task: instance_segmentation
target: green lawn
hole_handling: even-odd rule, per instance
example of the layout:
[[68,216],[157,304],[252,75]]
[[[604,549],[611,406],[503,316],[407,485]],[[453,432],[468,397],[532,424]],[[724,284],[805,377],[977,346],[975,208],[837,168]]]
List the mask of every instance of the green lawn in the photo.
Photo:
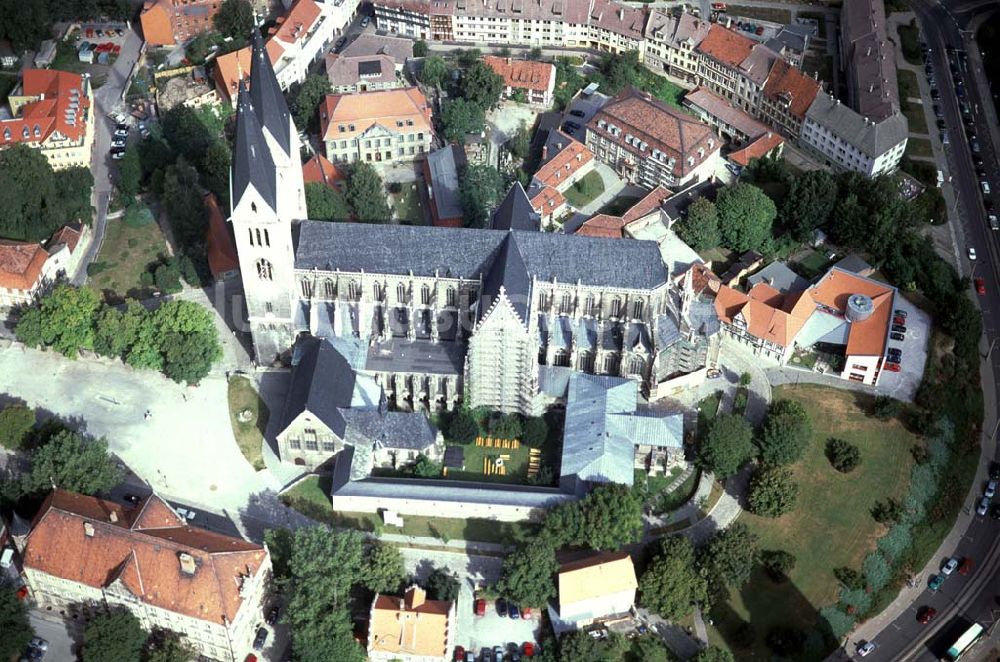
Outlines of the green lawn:
[[140,275],[162,255],[166,253],[166,241],[159,227],[153,220],[151,215],[142,214],[144,218],[133,224],[126,223],[124,218],[108,219],[103,243],[95,263],[103,266],[90,268],[89,285],[103,293],[106,299],[116,299],[126,296],[141,296],[143,288],[140,283]]
[[930,141],[926,139],[909,137],[905,154],[905,155],[911,157],[922,157],[933,158],[933,153]]
[[[489,448],[470,444],[461,446],[464,450],[465,471],[449,470],[447,476],[450,479],[521,484],[526,483],[530,447],[522,444],[518,449]],[[487,475],[483,472],[485,458],[495,458],[500,455],[508,455],[509,459],[503,460],[506,471],[505,475],[499,475],[495,474]]]
[[796,262],[802,275],[808,279],[812,278],[825,270],[829,263],[825,252],[815,250],[804,258]]
[[403,183],[403,191],[398,194],[390,194],[390,204],[393,210],[393,216],[400,224],[417,225],[425,225],[429,224],[422,206],[419,192],[416,188],[417,184],[409,183]]
[[[730,600],[714,609],[712,615],[721,633],[730,640],[741,621],[752,621],[758,635],[754,649],[737,651],[742,659],[770,659],[762,639],[769,629],[777,624],[806,628],[813,626],[818,609],[836,603],[839,591],[832,569],[843,566],[859,569],[863,560],[885,528],[874,521],[869,512],[875,501],[889,497],[901,498],[906,492],[913,460],[909,449],[921,439],[906,430],[898,420],[884,422],[868,416],[864,410],[870,406],[870,396],[822,386],[807,385],[776,387],[773,397],[797,400],[809,410],[814,430],[812,441],[803,459],[791,467],[801,489],[796,509],[780,519],[768,519],[745,513],[739,519],[758,535],[763,550],[785,549],[798,559],[787,583],[775,584],[759,570],[741,592],[730,595]],[[859,446],[863,462],[850,474],[840,474],[831,467],[824,453],[825,441],[834,435]]]
[[501,522],[483,519],[461,519],[418,516],[403,516],[404,524],[402,528],[381,525],[381,517],[375,513],[339,512],[332,509],[329,497],[330,477],[311,476],[283,494],[282,499],[287,505],[312,518],[330,525],[356,529],[369,532],[378,530],[410,536],[433,537],[449,540],[463,540],[511,544],[526,539],[537,532],[538,525],[530,522]]
[[[231,424],[235,438],[242,453],[256,471],[265,468],[262,453],[263,435],[267,425],[269,413],[267,408],[249,379],[237,376],[229,380],[228,387],[228,398]],[[250,412],[246,420],[239,420],[242,412]]]
[[901,100],[902,110],[908,121],[910,133],[928,134],[928,128],[925,111],[923,105],[906,100],[906,101]]
[[700,476],[700,471],[694,471],[689,477],[682,482],[679,486],[669,493],[661,494],[655,505],[654,511],[658,514],[666,513],[675,510],[687,502],[692,496],[697,486]]
[[595,169],[586,175],[567,189],[563,194],[570,206],[577,208],[582,208],[591,202],[604,192],[604,183],[599,173]]
[[710,425],[718,413],[719,405],[721,401],[721,390],[702,399],[698,404],[698,436],[701,437],[707,434]]

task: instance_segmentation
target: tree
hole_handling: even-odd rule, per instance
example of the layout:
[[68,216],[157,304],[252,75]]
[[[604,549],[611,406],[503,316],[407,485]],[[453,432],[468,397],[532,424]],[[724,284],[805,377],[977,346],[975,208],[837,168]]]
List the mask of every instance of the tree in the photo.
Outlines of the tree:
[[431,87],[439,87],[449,79],[449,71],[448,66],[443,57],[437,55],[433,55],[425,58],[420,71],[420,81],[424,84]]
[[327,76],[322,74],[310,74],[300,86],[294,96],[294,100],[292,104],[292,111],[298,127],[314,129],[319,126],[317,110],[324,97],[332,92],[332,86]]
[[96,313],[100,304],[97,294],[89,288],[77,288],[65,283],[60,283],[33,308],[37,313],[23,315],[14,331],[19,340],[30,346],[46,345],[69,357],[76,357],[79,350],[92,348],[94,339],[93,326]]
[[212,334],[204,333],[183,334],[179,333],[168,333],[163,338],[163,374],[177,383],[183,382],[189,385],[195,385],[208,375],[213,364],[222,357],[222,351],[216,333],[214,329]]
[[250,2],[246,0],[224,0],[214,18],[215,27],[225,36],[244,42],[255,28],[254,10]]
[[351,216],[350,208],[344,195],[339,191],[323,183],[317,182],[307,182],[305,186],[305,194],[308,213],[310,219],[331,221],[340,220],[349,220]]
[[512,414],[499,414],[491,417],[489,425],[491,435],[497,438],[513,440],[521,437],[523,430],[522,422],[518,414],[510,413]]
[[738,522],[717,534],[699,551],[698,564],[704,568],[708,579],[713,582],[719,582],[735,587],[740,587],[748,581],[759,558],[758,538],[745,524]]
[[378,593],[394,593],[399,589],[405,578],[403,559],[398,547],[391,545],[377,542],[367,547],[364,564],[362,568],[362,577],[361,581],[370,591]]
[[391,218],[391,211],[386,201],[386,194],[381,177],[371,164],[364,162],[357,162],[351,169],[348,180],[347,193],[347,200],[350,206],[354,210],[357,220],[368,223],[385,223]]
[[796,562],[796,557],[792,554],[784,550],[768,550],[762,552],[761,557],[762,564],[766,572],[771,579],[777,583],[782,583],[788,580],[788,575],[794,567]]
[[53,174],[57,196],[52,211],[57,217],[59,226],[75,221],[90,225],[93,214],[93,208],[91,204],[91,192],[94,186],[93,174],[88,167],[77,166],[59,170]]
[[680,536],[672,536],[661,539],[658,552],[647,567],[639,582],[640,601],[644,607],[658,614],[666,620],[675,621],[685,618],[693,611],[693,605],[708,602],[708,588],[707,581],[696,569],[694,563],[695,558],[693,546],[688,539]]
[[202,182],[209,191],[215,195],[223,209],[228,209],[230,205],[229,192],[231,161],[231,151],[227,143],[222,140],[217,140],[210,145],[200,163],[199,171]]
[[542,607],[556,594],[553,576],[558,568],[553,547],[546,540],[535,539],[521,545],[513,552],[508,554],[503,561],[500,579],[497,584],[497,590],[503,595],[520,605]]
[[751,482],[748,499],[751,512],[761,516],[774,518],[779,517],[789,512],[794,508],[798,493],[798,487],[793,479],[791,470],[785,467],[768,467],[759,470],[755,473]]
[[675,659],[659,636],[650,634],[651,635],[641,636],[633,640],[631,647],[632,659],[643,662],[671,662]]
[[718,246],[721,240],[719,229],[718,216],[715,204],[708,199],[699,197],[690,204],[684,217],[677,225],[677,234],[682,240],[696,250],[701,251]]
[[716,477],[722,479],[735,473],[755,455],[755,448],[752,441],[752,429],[743,417],[730,414],[721,414],[716,417],[700,450],[700,457],[703,465],[715,473]]
[[441,476],[442,470],[442,465],[431,460],[423,454],[419,454],[413,466],[413,472],[415,476],[423,478],[436,478]]
[[735,662],[732,653],[728,650],[715,646],[710,646],[699,651],[693,659],[693,662]]
[[448,425],[448,436],[451,441],[462,444],[471,444],[480,433],[479,426],[475,418],[467,408],[461,406],[452,416]]
[[720,234],[724,245],[736,251],[759,250],[771,236],[772,224],[776,214],[774,202],[760,189],[750,184],[738,182],[722,189],[719,193],[715,203],[718,214]]
[[161,198],[175,234],[182,247],[203,245],[207,227],[207,213],[197,171],[188,163],[184,157],[180,157],[164,171]]
[[33,635],[33,631],[29,622],[26,604],[17,597],[13,589],[5,585],[0,585],[0,631],[3,635],[0,639],[0,660],[11,660],[23,653]]
[[44,0],[29,0],[25,2],[16,2],[12,0],[1,0],[0,5],[0,36],[11,41],[13,46],[19,52],[36,47],[38,42],[51,37],[52,27],[52,21],[50,13],[50,4]]
[[579,502],[564,502],[555,506],[548,511],[538,538],[545,540],[554,548],[558,548],[570,545],[574,545],[582,541],[585,523],[582,509]]
[[414,57],[421,58],[426,56],[428,51],[428,47],[426,41],[419,39],[413,43],[413,51]]
[[516,133],[507,143],[507,147],[515,158],[521,159],[525,159],[530,155],[531,141],[531,132],[526,122],[522,121]]
[[219,134],[206,124],[206,117],[190,107],[180,105],[172,107],[163,117],[162,122],[163,136],[175,154],[181,155],[196,162],[202,159],[211,145],[216,141]]
[[127,146],[126,150],[122,159],[119,164],[119,174],[117,186],[119,191],[126,200],[127,203],[132,201],[136,195],[140,192],[142,176],[142,167],[140,159],[139,147],[134,143]]
[[0,446],[10,450],[19,450],[23,448],[28,440],[36,420],[36,415],[33,409],[21,404],[11,404],[0,410]]
[[858,447],[844,440],[835,438],[832,438],[827,441],[825,452],[827,458],[835,469],[842,473],[848,473],[854,470],[861,461],[860,452]]
[[566,634],[560,639],[559,648],[560,655],[558,659],[568,661],[585,660],[589,662],[620,662],[628,646],[627,640],[621,635],[612,631],[605,639],[596,639],[583,630],[575,630]]
[[480,165],[472,165],[465,168],[462,173],[459,184],[459,196],[463,211],[464,221],[467,227],[478,228],[486,227],[491,214],[502,199],[505,192],[505,183],[502,176],[497,169],[490,166]]
[[583,541],[591,548],[597,550],[614,550],[639,540],[642,532],[642,498],[626,485],[608,483],[595,486],[580,503],[583,522]]
[[185,637],[177,632],[161,629],[154,629],[150,634],[146,642],[142,660],[146,662],[187,662],[198,657],[197,652],[185,642]]
[[70,430],[62,430],[51,437],[50,441],[32,453],[32,466],[30,472],[22,477],[22,488],[25,493],[39,493],[47,491],[53,487],[89,495],[109,490],[122,480],[122,472],[107,451],[107,442],[103,439],[94,439]]
[[454,573],[442,568],[435,568],[428,577],[426,583],[428,592],[432,597],[432,599],[446,601],[457,601],[461,586],[458,578]]
[[827,170],[811,170],[798,175],[792,179],[782,206],[781,216],[784,227],[799,241],[808,241],[815,229],[825,225],[837,202],[838,192],[837,182]]
[[888,420],[898,415],[900,408],[900,402],[889,396],[877,396],[874,401],[873,412],[874,416],[880,420]]
[[810,439],[812,432],[811,420],[807,411],[801,403],[791,400],[777,400],[771,404],[759,443],[761,462],[772,465],[784,465],[797,461],[802,455]]
[[0,151],[0,190],[5,192],[0,198],[0,237],[13,240],[34,242],[46,239],[66,221],[60,215],[60,194],[55,184],[55,176],[51,166],[40,151],[20,143]]
[[451,143],[461,144],[467,134],[479,134],[485,129],[485,111],[475,103],[461,98],[446,101],[443,105],[441,116],[442,132],[446,140]]
[[139,660],[148,635],[142,628],[139,621],[131,612],[123,608],[104,613],[100,613],[91,618],[84,631],[82,658],[83,662],[121,662],[127,660]]
[[292,577],[291,562],[294,540],[294,535],[290,529],[281,528],[279,529],[267,529],[263,537],[271,555],[273,577],[281,584],[286,582]]
[[888,498],[883,501],[877,501],[872,508],[871,513],[874,519],[878,522],[886,525],[897,523],[902,519],[904,512],[902,504],[897,500],[893,498]]
[[773,627],[768,632],[765,638],[765,642],[770,649],[777,655],[781,657],[791,657],[799,655],[804,651],[806,640],[806,633],[797,628],[782,625]]
[[540,61],[543,56],[542,49],[538,47],[533,47],[529,52],[526,59],[533,61]]
[[462,98],[475,104],[485,112],[499,105],[500,98],[505,85],[503,78],[480,60],[476,60],[463,74],[460,84],[460,93]]
[[529,417],[524,420],[521,442],[529,446],[535,448],[539,448],[546,443],[548,436],[548,426],[543,417]]
[[176,265],[167,263],[157,265],[154,271],[154,282],[157,288],[161,293],[169,295],[181,292],[183,289],[180,272]]
[[853,590],[863,590],[865,585],[864,579],[860,572],[848,567],[839,567],[834,569],[834,574],[838,581],[842,583],[847,588]]
[[642,68],[639,62],[638,51],[629,51],[622,54],[604,54],[598,67],[601,74],[600,85],[603,93],[610,95],[616,95],[623,89],[628,86],[637,84],[642,73]]

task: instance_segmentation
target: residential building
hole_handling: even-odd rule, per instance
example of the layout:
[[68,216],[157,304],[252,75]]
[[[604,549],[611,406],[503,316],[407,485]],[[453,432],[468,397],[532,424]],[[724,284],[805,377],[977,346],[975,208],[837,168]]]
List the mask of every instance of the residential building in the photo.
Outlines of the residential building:
[[759,136],[744,147],[728,153],[725,158],[731,164],[740,168],[747,167],[754,159],[773,158],[779,158],[783,153],[785,142],[780,134],[769,131],[767,133]]
[[38,606],[82,621],[108,609],[123,608],[131,612],[146,631],[159,628],[179,632],[201,657],[236,662],[248,655],[260,618],[271,570],[270,555],[265,546],[188,525],[169,504],[153,493],[134,507],[57,489],[45,499],[26,536],[15,538],[23,561],[23,576]]
[[637,51],[641,62],[643,54],[644,33],[648,11],[642,8],[631,7],[613,0],[590,0],[589,17],[587,24],[586,41],[579,45],[599,51],[620,54],[630,51]]
[[810,37],[813,33],[811,27],[803,24],[794,23],[783,26],[775,36],[765,41],[766,46],[780,55],[787,62],[793,66],[800,68],[805,54],[809,47]]
[[677,188],[693,182],[712,178],[720,162],[719,153],[722,140],[709,127],[688,115],[672,108],[649,95],[629,87],[615,99],[603,107],[587,124],[586,145],[597,159],[611,167],[626,181],[652,189],[658,186]]
[[665,74],[693,85],[699,78],[699,55],[696,49],[709,32],[711,23],[687,13],[676,13],[660,9],[653,9],[650,14],[645,33],[644,64],[655,72]]
[[[304,82],[311,64],[320,58],[346,23],[338,21],[334,14],[336,6],[333,2],[314,2],[314,0],[295,0],[285,15],[277,19],[276,25],[270,28],[267,43],[267,48],[281,89],[286,90],[293,84]],[[342,0],[341,7],[346,3]]]
[[338,94],[327,95],[320,106],[320,125],[327,158],[336,163],[347,163],[357,161],[392,164],[420,159],[431,147],[433,136],[431,120],[431,108],[423,94],[418,88],[412,88],[378,91],[346,95]]
[[841,7],[840,26],[840,39],[841,69],[847,75],[848,104],[864,117],[878,123],[900,112],[894,44],[887,40],[885,11],[884,4],[878,0],[845,0]]
[[635,222],[641,222],[652,214],[658,215],[662,206],[671,195],[670,191],[663,187],[656,187],[621,215],[597,214],[586,220],[575,230],[575,234],[583,236],[615,238],[616,239],[627,236],[629,226]]
[[768,127],[756,120],[731,102],[719,96],[707,88],[700,87],[684,95],[683,106],[691,109],[701,120],[716,129],[720,135],[728,140],[730,144],[737,147],[745,144],[769,132]]
[[404,81],[397,75],[394,61],[390,56],[380,54],[365,56],[340,56],[330,52],[326,57],[326,71],[333,93],[341,94],[398,88],[404,86]]
[[78,248],[90,233],[85,225],[78,224],[58,229],[48,241],[41,243],[12,241],[0,239],[0,309],[32,303],[37,296],[61,277],[74,275],[82,252]]
[[634,566],[627,552],[599,552],[580,560],[566,563],[560,567],[557,580],[557,602],[547,605],[550,619],[557,636],[569,631],[585,628],[596,623],[628,615],[635,601],[635,594],[638,587]]
[[92,92],[89,79],[78,74],[55,70],[27,69],[22,72],[22,81],[8,97],[9,113],[0,112],[0,149],[17,144],[24,144],[39,150],[55,170],[78,166],[90,167],[94,135],[94,121],[92,117]]
[[140,22],[144,39],[151,46],[169,46],[183,43],[213,28],[214,17],[221,3],[217,0],[146,0],[140,15]]
[[397,73],[401,73],[407,61],[413,58],[413,39],[378,35],[371,33],[361,33],[340,52],[341,57],[369,57],[375,55],[384,55],[392,59]]
[[432,218],[432,222],[434,226],[463,227],[463,214],[459,191],[459,174],[465,165],[465,154],[457,145],[447,145],[440,149],[429,153],[427,158],[422,164]]
[[[212,69],[212,75],[220,100],[231,105],[235,105],[240,83],[249,79],[251,56],[250,47],[241,49],[221,55],[216,58]],[[267,52],[273,66],[275,59],[270,57],[271,53]]]
[[452,662],[457,626],[456,601],[428,600],[425,590],[415,585],[408,588],[402,597],[380,594],[376,594],[370,613],[367,647],[368,659],[374,662]]
[[527,103],[548,107],[552,105],[556,74],[555,66],[549,63],[492,56],[483,56],[483,62],[504,79],[504,93],[509,99],[519,92],[522,93]]
[[346,177],[344,173],[321,154],[315,153],[302,167],[303,179],[305,183],[319,183],[339,191],[343,191],[346,181]]
[[768,124],[792,138],[798,138],[806,114],[820,90],[818,82],[807,76],[799,69],[782,60],[776,60],[770,70],[757,109],[757,115]]
[[862,116],[830,95],[819,94],[807,111],[801,134],[801,143],[807,150],[816,154],[827,164],[840,171],[855,171],[871,177],[895,171],[904,155],[909,133],[907,120],[901,113],[897,113],[880,122],[874,122]]
[[572,138],[558,129],[550,131],[542,152],[541,165],[534,175],[526,192],[535,211],[541,216],[542,224],[547,227],[568,210],[563,192],[594,170],[596,160],[588,147]]

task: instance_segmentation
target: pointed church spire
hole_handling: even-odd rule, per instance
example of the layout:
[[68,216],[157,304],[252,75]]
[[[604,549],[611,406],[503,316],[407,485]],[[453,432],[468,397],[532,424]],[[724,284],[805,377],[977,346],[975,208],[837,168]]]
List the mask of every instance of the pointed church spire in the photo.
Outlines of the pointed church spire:
[[290,139],[291,121],[288,106],[279,84],[259,30],[255,28],[251,34],[252,56],[252,64],[250,74],[250,93],[253,105],[261,125],[280,146],[286,155],[290,156]]
[[230,183],[230,193],[231,207],[236,208],[247,189],[252,186],[272,209],[277,210],[277,189],[276,168],[266,142],[246,85],[246,81],[241,80],[238,85],[237,112],[236,127]]

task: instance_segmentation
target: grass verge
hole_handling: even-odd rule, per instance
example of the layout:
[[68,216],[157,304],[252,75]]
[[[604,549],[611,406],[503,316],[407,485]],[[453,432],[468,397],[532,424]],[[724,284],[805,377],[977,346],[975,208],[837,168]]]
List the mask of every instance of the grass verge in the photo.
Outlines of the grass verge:
[[[238,376],[230,379],[228,385],[228,398],[230,419],[234,435],[241,452],[254,469],[258,471],[264,469],[265,465],[262,455],[262,446],[269,415],[268,409],[248,378]],[[241,420],[242,415],[246,420]]]
[[603,193],[605,188],[603,180],[597,170],[593,170],[569,187],[564,193],[566,199],[570,206],[580,209],[586,206]]
[[905,155],[909,157],[918,157],[933,158],[933,153],[930,141],[927,139],[916,138],[910,137],[908,140]]

